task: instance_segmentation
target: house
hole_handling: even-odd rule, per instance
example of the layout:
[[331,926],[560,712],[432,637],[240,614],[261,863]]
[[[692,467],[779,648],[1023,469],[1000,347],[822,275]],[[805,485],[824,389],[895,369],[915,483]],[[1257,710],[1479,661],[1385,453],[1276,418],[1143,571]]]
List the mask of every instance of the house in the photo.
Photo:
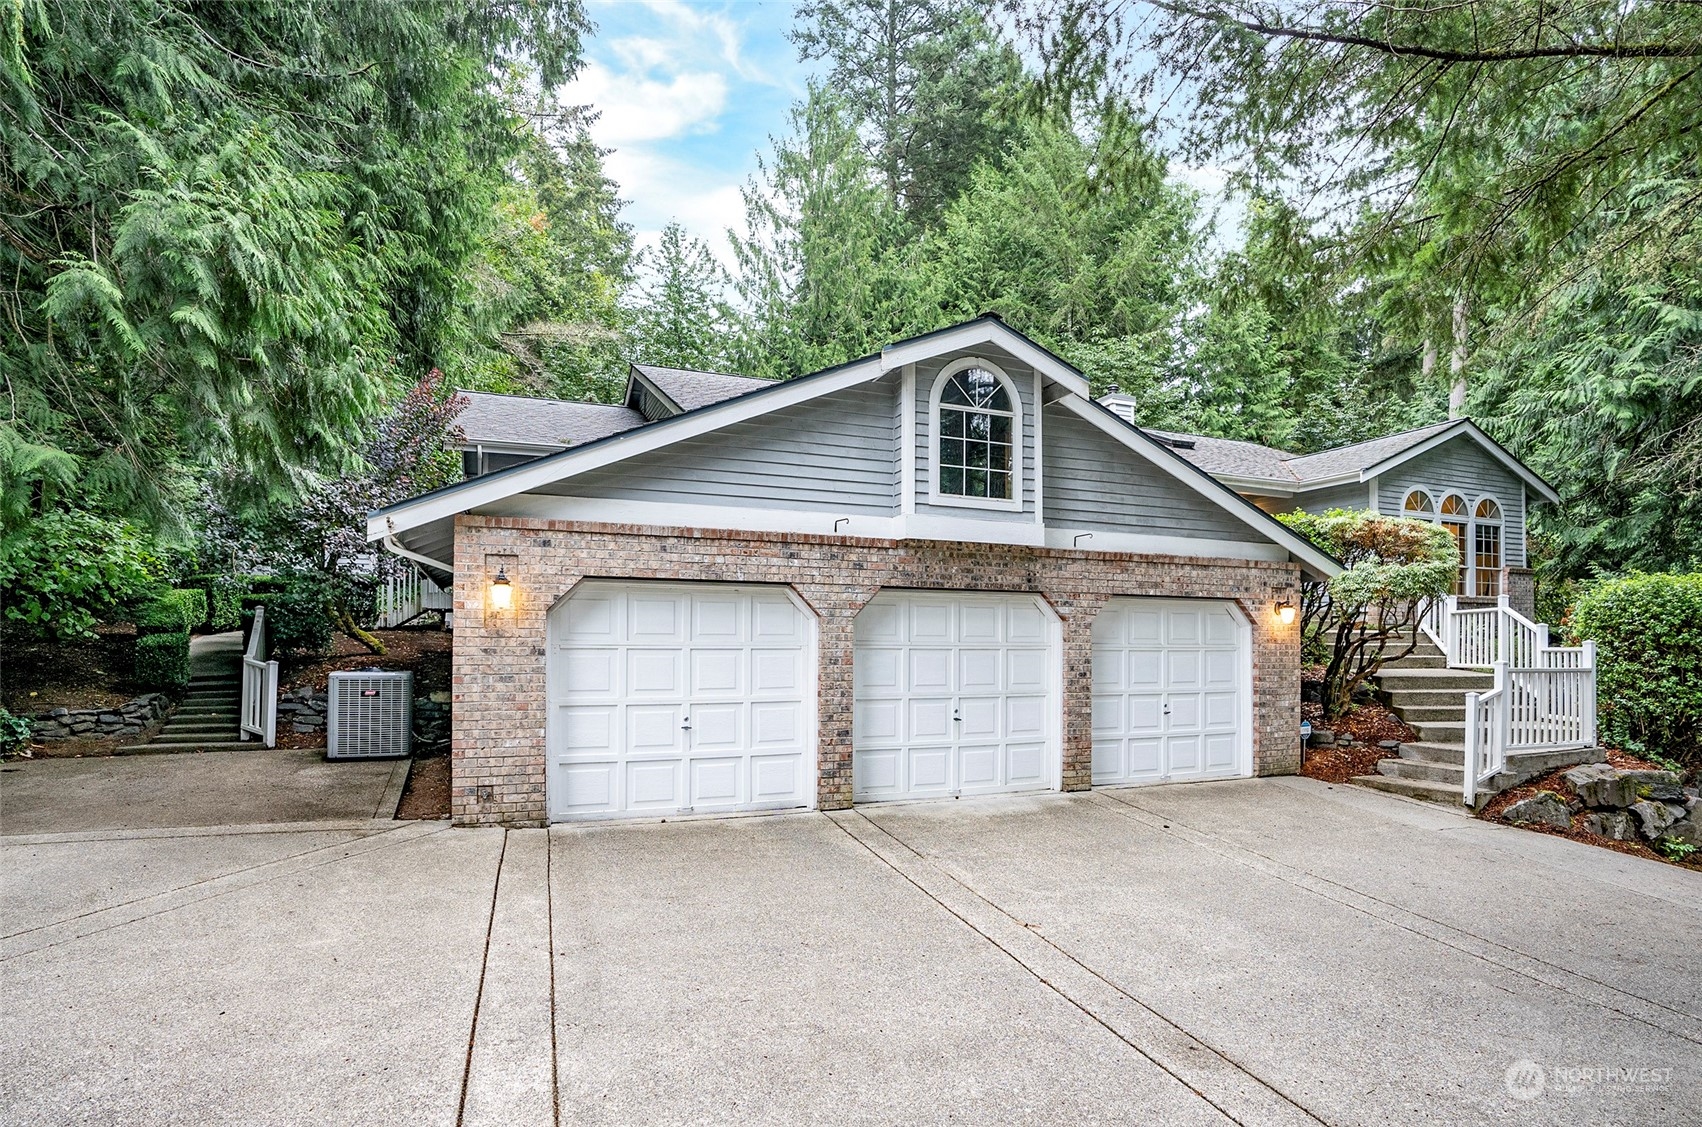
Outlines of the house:
[[[1149,434],[1268,512],[1321,512],[1336,508],[1357,509],[1437,522],[1453,534],[1463,562],[1453,591],[1464,603],[1506,595],[1513,608],[1534,617],[1534,586],[1526,552],[1526,517],[1531,504],[1559,502],[1555,490],[1467,418],[1443,422],[1305,456],[1249,442],[1150,430]],[[1137,422],[1135,400],[1115,389],[1101,401],[1126,421]]]
[[1298,768],[1298,593],[1302,575],[1330,577],[1340,565],[1270,515],[1309,483],[1275,451],[1250,498],[1197,463],[1203,441],[1146,433],[1094,398],[1077,370],[992,316],[892,344],[878,353],[785,383],[635,365],[624,405],[604,406],[474,395],[462,418],[468,479],[371,514],[368,535],[455,587],[453,814],[458,822],[527,825],[566,820],[794,808],[840,809],[855,803],[1288,773]]

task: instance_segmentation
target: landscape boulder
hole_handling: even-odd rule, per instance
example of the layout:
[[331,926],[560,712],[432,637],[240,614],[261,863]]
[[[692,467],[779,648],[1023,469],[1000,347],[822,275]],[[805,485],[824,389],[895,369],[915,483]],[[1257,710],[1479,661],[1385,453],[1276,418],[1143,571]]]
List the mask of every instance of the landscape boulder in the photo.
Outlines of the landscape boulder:
[[1610,840],[1621,841],[1637,840],[1638,827],[1635,819],[1625,810],[1607,810],[1588,813],[1583,817],[1582,828],[1587,833]]
[[1682,801],[1684,794],[1680,777],[1674,772],[1623,769],[1600,763],[1578,766],[1564,773],[1563,778],[1575,788],[1585,806],[1626,809],[1641,801]]
[[1564,829],[1571,826],[1571,813],[1565,799],[1553,792],[1539,791],[1535,795],[1510,805],[1502,814],[1503,820],[1514,823],[1545,824]]

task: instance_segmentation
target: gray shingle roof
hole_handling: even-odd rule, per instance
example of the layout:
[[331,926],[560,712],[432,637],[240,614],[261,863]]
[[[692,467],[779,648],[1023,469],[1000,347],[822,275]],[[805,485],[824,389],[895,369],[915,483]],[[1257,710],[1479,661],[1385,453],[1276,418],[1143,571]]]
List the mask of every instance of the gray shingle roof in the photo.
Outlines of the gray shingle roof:
[[773,385],[773,381],[759,378],[638,364],[632,365],[685,411],[697,409]]
[[1171,444],[1178,454],[1212,475],[1263,479],[1287,486],[1303,486],[1343,475],[1357,473],[1397,455],[1464,421],[1455,419],[1304,456],[1250,442],[1151,430],[1147,431]]
[[465,437],[465,446],[512,444],[543,447],[568,448],[645,425],[644,415],[626,407],[464,391],[468,404],[455,421]]

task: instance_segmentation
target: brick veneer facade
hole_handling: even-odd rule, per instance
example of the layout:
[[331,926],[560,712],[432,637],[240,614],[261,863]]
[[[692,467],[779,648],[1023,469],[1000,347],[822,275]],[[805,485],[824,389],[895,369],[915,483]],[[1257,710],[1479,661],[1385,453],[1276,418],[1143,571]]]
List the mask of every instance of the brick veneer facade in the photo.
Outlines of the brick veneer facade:
[[[1016,546],[652,527],[463,515],[456,517],[452,808],[457,824],[542,825],[546,820],[546,621],[549,610],[582,579],[591,577],[788,584],[818,617],[818,807],[827,811],[851,806],[853,621],[858,612],[882,587],[1029,593],[1044,597],[1063,622],[1063,789],[1084,790],[1091,786],[1091,621],[1108,599],[1119,595],[1234,599],[1253,628],[1253,764],[1256,775],[1283,774],[1298,770],[1299,625],[1282,626],[1273,609],[1277,601],[1299,602],[1299,568],[1291,564],[1034,548]],[[485,596],[499,567],[505,568],[514,592],[511,611],[486,614]]]

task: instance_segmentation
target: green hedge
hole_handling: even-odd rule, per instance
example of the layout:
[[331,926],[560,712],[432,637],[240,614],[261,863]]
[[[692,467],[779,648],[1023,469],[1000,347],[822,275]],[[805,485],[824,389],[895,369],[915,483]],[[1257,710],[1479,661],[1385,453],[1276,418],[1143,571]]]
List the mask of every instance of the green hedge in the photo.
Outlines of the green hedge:
[[1593,585],[1579,598],[1571,627],[1578,638],[1595,640],[1598,648],[1598,714],[1602,742],[1634,752],[1647,751],[1681,762],[1693,771],[1702,767],[1702,579],[1702,574],[1635,574]]
[[171,590],[162,597],[178,605],[188,630],[192,631],[203,628],[208,624],[209,601],[206,591],[200,588],[190,587]]
[[148,689],[177,690],[187,686],[190,676],[189,651],[189,634],[185,632],[147,634],[137,640],[134,659],[134,675],[137,682]]
[[267,649],[269,654],[282,651],[293,652],[322,653],[330,648],[332,641],[332,626],[323,595],[312,582],[302,581],[280,591],[246,595],[241,600],[244,633],[251,629],[254,607],[265,606],[268,631]]
[[180,601],[167,597],[170,592],[158,594],[142,604],[135,615],[135,623],[139,635],[148,636],[162,634],[187,633],[191,625],[187,619],[184,606]]

